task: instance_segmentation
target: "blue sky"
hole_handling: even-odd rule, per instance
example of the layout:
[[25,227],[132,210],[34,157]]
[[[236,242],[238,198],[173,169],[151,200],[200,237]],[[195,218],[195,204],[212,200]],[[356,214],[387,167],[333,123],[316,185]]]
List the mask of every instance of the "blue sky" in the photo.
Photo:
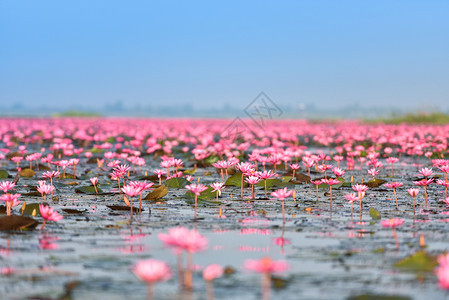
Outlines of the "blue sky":
[[93,108],[119,100],[134,104],[191,104],[196,107],[220,107],[225,104],[245,107],[259,92],[264,91],[277,103],[295,105],[301,102],[327,106],[351,105],[396,107],[403,106],[449,108],[449,1],[378,0],[374,1],[168,1],[94,1],[0,0],[0,103],[23,103],[27,105],[68,105],[79,104]]

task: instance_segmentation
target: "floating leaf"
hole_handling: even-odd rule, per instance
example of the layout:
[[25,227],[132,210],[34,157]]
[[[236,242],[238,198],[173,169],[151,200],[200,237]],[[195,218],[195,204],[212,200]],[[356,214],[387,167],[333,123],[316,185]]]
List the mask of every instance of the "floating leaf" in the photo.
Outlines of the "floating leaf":
[[[198,199],[200,199],[204,200],[216,198],[216,192],[213,192],[213,188],[209,187],[204,191],[200,193],[200,196],[198,196]],[[194,199],[195,195],[195,194],[189,191],[187,191],[185,195],[185,196],[189,198]]]
[[168,188],[164,185],[162,185],[156,188],[145,197],[144,200],[157,200],[161,198],[162,198],[168,194]]
[[79,185],[79,182],[73,181],[71,182],[65,183],[65,185]]
[[[28,215],[35,216],[36,216],[38,213],[40,217],[39,203],[28,203],[20,209],[20,213],[23,215]],[[45,206],[49,205],[47,203],[43,203],[44,207]],[[33,215],[33,211],[35,211],[34,215]]]
[[209,156],[203,160],[204,163],[210,165],[218,161],[219,159],[219,157],[212,155]]
[[[267,179],[267,188],[274,187],[279,187],[283,188],[284,187],[290,186],[293,184],[289,182],[285,182],[279,179]],[[264,187],[264,180],[261,180],[256,186],[260,187]]]
[[[238,172],[240,173],[236,173],[227,179],[225,183],[226,186],[232,186],[241,187],[241,185],[242,173]],[[243,187],[247,187],[248,185],[244,180],[243,185]]]
[[87,211],[86,209],[82,210],[73,209],[65,208],[67,209],[62,209],[62,211],[68,214],[82,214]]
[[185,186],[190,184],[190,182],[184,178],[171,178],[165,181],[165,186],[169,188],[184,188]]
[[381,215],[379,211],[378,211],[372,207],[371,207],[369,211],[369,213],[370,217],[374,220],[378,220],[381,219]]
[[373,179],[369,181],[364,184],[371,188],[375,188],[380,186],[384,184],[385,182],[386,184],[386,181],[381,179]]
[[[142,176],[141,176],[136,179],[141,180],[149,180],[155,182],[159,182],[159,180],[158,175],[152,174],[154,175]],[[161,177],[162,181],[163,180],[166,178],[163,174]]]
[[17,216],[6,216],[1,218],[0,219],[0,230],[16,230],[33,229],[38,225],[37,221],[29,217]]
[[184,171],[184,174],[191,175],[196,174],[194,173],[198,170],[195,168],[193,169],[188,169]]
[[428,255],[425,251],[419,251],[414,254],[405,258],[393,265],[395,267],[401,269],[404,271],[415,272],[432,272],[438,264],[436,257]]
[[9,177],[9,173],[8,172],[4,170],[0,170],[0,179],[5,179]]
[[31,169],[27,168],[26,169],[22,169],[19,173],[20,176],[29,178],[34,176],[35,175],[35,171]]
[[227,266],[229,267],[225,267],[223,271],[224,274],[227,275],[231,275],[237,272],[236,271],[234,268]]
[[23,196],[30,197],[40,197],[43,195],[37,191],[32,191],[30,192],[20,194]]
[[[96,194],[96,192],[94,186],[80,186],[82,187],[77,187],[75,190],[76,193],[92,194]],[[97,189],[98,193],[102,193],[103,192],[98,186]]]
[[[108,205],[106,206],[112,210],[117,211],[129,211],[130,213],[130,208],[129,206],[115,205]],[[139,208],[133,207],[133,212],[134,214],[138,214],[139,212]],[[144,210],[142,207],[142,211]]]
[[283,289],[287,286],[288,282],[289,281],[280,277],[274,276],[272,276],[271,280],[273,288],[276,289]]
[[311,178],[308,176],[302,173],[296,173],[295,176],[296,180],[300,182],[310,182]]

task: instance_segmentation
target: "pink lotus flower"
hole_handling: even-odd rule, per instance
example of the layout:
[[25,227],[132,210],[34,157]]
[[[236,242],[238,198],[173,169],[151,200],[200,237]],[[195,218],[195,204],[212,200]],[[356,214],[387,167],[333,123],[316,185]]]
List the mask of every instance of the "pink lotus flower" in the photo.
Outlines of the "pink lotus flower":
[[260,178],[264,180],[264,184],[265,198],[267,198],[267,180],[273,177],[277,176],[277,174],[272,172],[271,170],[266,171],[265,169],[263,172],[256,172],[256,175]]
[[418,195],[420,190],[417,188],[411,188],[407,190],[410,196],[415,197]]
[[446,255],[442,255],[438,257],[439,266],[436,271],[436,274],[438,278],[440,288],[445,289],[449,289],[449,256],[447,253]]
[[390,228],[399,226],[403,224],[404,222],[404,220],[402,219],[392,218],[390,219],[381,221],[381,225],[384,227],[390,227]]
[[200,196],[201,192],[207,190],[207,186],[205,186],[201,184],[197,184],[193,183],[194,184],[186,185],[185,188],[195,194],[195,196]]
[[426,204],[427,207],[428,201],[427,190],[427,186],[431,184],[434,180],[433,178],[429,179],[423,179],[419,181],[414,181],[413,183],[418,186],[423,186],[424,188]]
[[[136,188],[136,187],[129,184],[130,185],[126,185],[121,189],[130,199],[129,203],[130,211],[130,217],[132,221],[133,215],[133,198],[141,193],[140,188]],[[124,200],[126,204],[128,204],[126,196],[124,196]]]
[[135,186],[130,185],[126,185],[121,189],[127,196],[131,197],[131,198],[140,194],[140,189],[135,187]]
[[390,157],[386,159],[386,162],[389,164],[391,164],[392,172],[392,176],[394,176],[394,167],[393,165],[399,161],[399,159],[395,157]]
[[46,196],[51,193],[55,190],[55,188],[54,186],[43,183],[42,185],[41,183],[37,186],[37,190],[40,194],[41,192],[42,197],[44,197],[44,203],[46,200]]
[[355,184],[357,185],[353,185],[352,188],[355,191],[360,193],[361,192],[366,192],[368,190],[368,186],[361,184]]
[[[188,264],[192,263],[193,258],[192,257],[193,253],[206,249],[208,242],[206,238],[200,234],[195,230],[190,231],[183,227],[170,228],[168,235],[162,233],[158,235],[159,239],[163,241],[166,245],[174,248],[176,253],[180,258],[181,251],[186,251],[189,258],[188,260]],[[188,265],[186,269],[186,274],[184,283],[188,289],[192,289],[192,266]],[[181,267],[179,264],[179,259],[178,260],[178,272],[182,274]],[[183,276],[179,276],[180,279]]]
[[286,198],[292,195],[293,191],[294,190],[287,190],[287,188],[282,188],[284,189],[279,189],[276,191],[271,193],[271,197],[272,196],[282,201]]
[[163,233],[159,233],[158,238],[162,241],[168,246],[174,248],[176,252],[181,251],[183,250],[181,246],[185,237],[189,234],[189,230],[187,228],[183,227],[177,227],[173,228],[170,228],[168,234]]
[[438,179],[436,182],[436,184],[440,185],[445,187],[445,194],[444,198],[447,198],[449,183],[449,181],[447,179],[445,180]]
[[354,202],[359,200],[359,196],[355,193],[349,193],[351,194],[347,194],[344,196],[345,200],[347,200],[351,205],[351,219],[353,215],[353,204]]
[[318,191],[319,187],[323,182],[322,180],[324,179],[320,179],[318,180],[310,180],[311,183],[315,185],[316,189],[316,193],[317,201],[319,201],[319,196]]
[[377,174],[378,175],[380,171],[379,170],[375,168],[372,168],[367,171],[369,175],[373,176],[373,180]]
[[213,190],[211,191],[216,192],[216,199],[218,202],[218,197],[221,196],[222,190],[224,187],[224,183],[222,182],[216,182],[209,185],[211,186]]
[[91,179],[90,177],[90,181],[94,187],[96,187],[98,183],[98,177],[92,177]]
[[411,197],[412,195],[413,201],[413,211],[415,216],[415,198],[419,193],[420,190],[417,188],[411,188],[406,191],[408,192]]
[[255,176],[250,176],[246,178],[245,177],[245,182],[246,182],[251,185],[254,185],[260,182],[261,179],[259,177]]
[[4,181],[0,182],[0,190],[4,192],[4,193],[8,193],[7,192],[15,187],[15,183],[8,181]]
[[293,190],[287,190],[287,188],[282,188],[284,189],[279,189],[274,192],[271,193],[271,197],[272,196],[280,200],[281,202],[282,208],[283,226],[285,223],[285,212],[284,203],[284,199],[292,195],[293,194]]
[[133,273],[141,280],[147,283],[154,283],[160,281],[165,281],[171,278],[171,272],[169,268],[166,263],[151,259],[143,260],[138,262],[132,270]]
[[224,271],[223,267],[217,264],[212,264],[208,266],[203,270],[203,278],[207,281],[211,281],[222,276],[224,272]]
[[427,177],[431,176],[433,175],[433,171],[432,168],[423,168],[418,171],[422,176]]
[[45,206],[42,204],[39,205],[39,210],[41,215],[44,220],[43,224],[41,228],[42,229],[45,227],[46,221],[59,221],[64,218],[62,217],[64,216],[59,215],[53,208],[49,206]]
[[340,168],[336,168],[332,169],[333,172],[336,177],[340,177],[344,175],[345,174],[345,170],[344,170]]
[[201,192],[207,190],[207,187],[201,184],[197,184],[193,183],[189,185],[184,186],[186,187],[185,188],[195,194],[195,204],[194,217],[196,220],[197,214],[197,197],[200,196]]
[[11,208],[16,206],[21,203],[17,199],[22,195],[20,194],[13,194],[7,193],[0,196],[0,200],[5,201],[6,207],[7,216],[10,216],[11,214]]
[[398,210],[398,201],[396,193],[396,188],[403,186],[403,183],[399,182],[392,182],[390,183],[384,184],[385,187],[392,188],[394,192],[394,195],[396,203],[396,210]]
[[269,257],[265,257],[259,260],[246,260],[244,264],[244,268],[248,270],[260,273],[275,273],[282,272],[288,269],[289,265],[284,261],[275,261],[273,260]]

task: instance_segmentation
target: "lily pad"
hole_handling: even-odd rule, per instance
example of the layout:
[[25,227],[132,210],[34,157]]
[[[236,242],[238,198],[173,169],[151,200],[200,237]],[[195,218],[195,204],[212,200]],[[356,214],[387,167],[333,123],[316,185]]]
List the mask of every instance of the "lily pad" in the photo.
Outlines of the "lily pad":
[[[130,211],[130,207],[129,206],[121,205],[108,205],[106,206],[112,210],[117,211]],[[137,207],[133,207],[133,212],[134,214],[138,214],[139,212],[139,208]],[[144,210],[143,208],[142,211]]]
[[370,217],[374,220],[378,220],[381,219],[381,215],[380,212],[375,209],[371,207],[369,211],[369,213]]
[[193,169],[188,169],[184,171],[184,174],[191,175],[196,174],[194,173],[198,170],[195,168]]
[[156,188],[145,197],[144,200],[157,200],[161,198],[162,198],[168,194],[168,188],[164,185],[162,185]]
[[82,214],[87,211],[86,209],[82,210],[73,209],[65,208],[67,209],[62,209],[62,211],[68,214]]
[[20,176],[30,178],[34,176],[35,175],[35,171],[31,169],[27,168],[26,169],[22,169],[19,173]]
[[169,188],[183,188],[187,185],[191,183],[190,182],[184,178],[172,178],[165,181],[165,186]]
[[369,188],[375,188],[380,186],[384,184],[385,182],[386,184],[386,181],[381,179],[373,179],[365,183]]
[[8,172],[4,170],[0,170],[0,179],[5,179],[9,177],[9,173]]
[[407,257],[393,265],[395,267],[404,271],[413,272],[432,272],[438,264],[436,257],[428,255],[425,251],[419,251],[412,255]]
[[[240,173],[236,173],[227,179],[225,183],[226,186],[232,186],[241,187],[241,185],[242,173],[238,172]],[[243,185],[243,187],[247,187],[248,185],[244,180]]]
[[[274,187],[279,187],[283,188],[284,187],[293,185],[292,183],[283,181],[279,179],[268,179],[267,182],[267,188]],[[264,187],[264,180],[261,180],[256,186],[260,187]]]
[[[82,187],[77,187],[75,190],[76,193],[92,194],[96,194],[96,192],[94,186],[80,186]],[[102,193],[103,192],[98,186],[97,189],[98,193]]]
[[38,222],[32,218],[28,217],[20,216],[6,216],[0,218],[0,230],[15,230],[34,229],[38,224]]
[[[24,210],[22,209],[20,209],[20,213],[23,215],[36,216],[40,216],[39,203],[27,203]],[[43,203],[43,205],[47,205],[49,204]]]
[[302,173],[296,173],[295,176],[296,180],[300,182],[306,182],[304,183],[310,182],[311,178],[309,176]]

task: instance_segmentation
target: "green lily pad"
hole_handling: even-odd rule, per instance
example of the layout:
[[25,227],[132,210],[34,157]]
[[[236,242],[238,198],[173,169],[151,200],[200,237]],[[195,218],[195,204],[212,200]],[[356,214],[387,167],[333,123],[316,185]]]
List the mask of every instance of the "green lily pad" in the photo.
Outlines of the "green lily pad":
[[[75,190],[76,193],[92,194],[96,194],[96,192],[94,186],[80,186],[82,187],[77,187]],[[97,191],[98,193],[102,193],[104,191],[97,187]]]
[[404,271],[413,272],[432,272],[438,264],[436,257],[428,255],[425,251],[419,251],[412,255],[405,258],[398,262],[394,264],[394,268],[395,267]]
[[[232,186],[241,187],[241,185],[242,173],[238,172],[240,173],[236,173],[227,179],[225,183],[225,186]],[[248,185],[244,180],[243,185],[243,187],[247,187]]]
[[209,164],[210,165],[218,161],[219,159],[219,157],[212,155],[210,156],[209,156],[203,160],[205,164]]
[[162,185],[156,188],[145,197],[144,200],[152,200],[154,201],[159,199],[162,198],[168,194],[168,188],[164,185]]
[[29,178],[34,176],[35,175],[35,171],[31,169],[27,168],[26,169],[22,169],[19,173],[20,176]]
[[169,188],[184,188],[185,186],[190,184],[190,182],[184,178],[171,178],[165,181],[165,186]]
[[[41,203],[27,203],[25,207],[25,210],[21,209],[20,208],[20,213],[23,215],[27,215],[32,216],[34,211],[34,216],[41,216],[39,208],[39,204]],[[43,203],[44,206],[48,205],[47,203]]]
[[195,174],[197,170],[196,168],[192,169],[188,169],[184,171],[184,174],[191,175]]
[[[279,179],[267,179],[267,188],[276,187],[285,187],[293,185],[292,183],[283,181]],[[264,187],[264,180],[262,180],[255,186],[260,187]]]
[[375,188],[380,186],[384,184],[385,182],[386,184],[386,181],[381,179],[373,179],[369,181],[364,184],[371,188]]
[[381,215],[380,212],[375,209],[371,207],[369,211],[369,213],[370,217],[374,220],[378,220],[381,219]]
[[0,179],[5,179],[9,177],[9,173],[8,172],[4,170],[0,170]]

